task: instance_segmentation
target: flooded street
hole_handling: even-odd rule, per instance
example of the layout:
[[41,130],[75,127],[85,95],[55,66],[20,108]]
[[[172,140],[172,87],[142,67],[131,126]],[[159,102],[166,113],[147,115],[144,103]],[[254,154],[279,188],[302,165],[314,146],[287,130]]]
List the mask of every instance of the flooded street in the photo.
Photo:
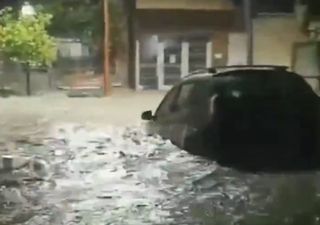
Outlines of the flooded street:
[[[18,201],[12,203],[16,207],[31,208],[38,208],[32,217],[24,224],[166,224],[174,222],[179,213],[186,213],[186,206],[178,206],[195,192],[193,182],[208,174],[216,169],[215,165],[193,157],[177,149],[171,144],[156,137],[145,137],[139,128],[111,128],[103,130],[90,129],[77,125],[70,124],[53,128],[48,137],[44,138],[43,146],[35,146],[23,143],[18,146],[25,156],[27,151],[34,156],[34,150],[38,148],[38,156],[49,163],[44,177],[45,181],[38,184],[37,188],[26,185],[25,188],[32,192],[29,201],[25,201],[24,193],[15,187],[10,190]],[[11,195],[4,199],[4,201],[12,201],[13,197]]]
[[[220,167],[215,163],[190,155],[158,137],[146,136],[142,125],[132,125],[124,126],[107,121],[99,125],[79,119],[83,105],[67,109],[56,103],[52,110],[56,114],[60,110],[70,116],[71,109],[78,121],[69,122],[71,117],[54,121],[49,115],[49,103],[42,105],[43,109],[38,115],[34,112],[37,99],[30,100],[30,107],[23,112],[15,111],[15,120],[8,109],[17,108],[18,99],[13,99],[3,106],[7,111],[0,112],[5,119],[1,137],[1,146],[2,156],[0,185],[1,219],[0,224],[41,225],[70,225],[74,224],[89,225],[125,225],[148,224],[158,225],[171,224],[203,224],[208,225],[255,224],[319,224],[320,212],[320,203],[319,199],[320,185],[318,174],[295,174],[287,175],[247,174]],[[13,156],[13,169],[4,169],[9,156]],[[94,112],[95,107],[100,108],[99,104],[92,104],[90,112]],[[105,110],[107,117],[114,112]],[[119,110],[115,104],[113,111]],[[143,110],[138,107],[134,111]],[[89,112],[82,111],[82,115]],[[95,119],[100,118],[95,114]]]
[[[121,0],[0,0],[0,225],[320,225],[320,171],[311,171],[319,168],[320,123],[320,0]],[[251,171],[286,171],[309,169],[306,173],[250,173],[224,167],[207,158]],[[181,148],[205,157],[192,155]]]
[[[192,156],[157,137],[146,137],[139,127],[98,129],[72,124],[64,124],[52,128],[48,134],[43,140],[43,144],[18,143],[17,146],[24,156],[31,154],[45,161],[43,168],[38,170],[39,181],[26,181],[8,188],[3,188],[1,194],[3,206],[1,212],[7,221],[0,224],[93,224],[226,224],[235,224],[247,216],[271,217],[270,213],[277,213],[284,220],[295,214],[307,209],[311,213],[317,213],[312,211],[317,197],[316,175],[256,175],[244,174],[220,167],[214,163]],[[283,212],[277,211],[278,206]],[[285,208],[279,206],[284,204]]]

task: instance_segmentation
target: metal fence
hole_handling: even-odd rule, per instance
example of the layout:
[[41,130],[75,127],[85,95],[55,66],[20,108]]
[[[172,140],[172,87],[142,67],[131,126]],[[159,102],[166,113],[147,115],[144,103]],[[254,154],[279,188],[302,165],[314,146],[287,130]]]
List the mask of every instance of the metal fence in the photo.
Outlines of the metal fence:
[[[83,51],[84,47],[81,48],[81,43],[77,42],[69,42],[69,45],[60,42],[58,45],[58,58],[53,67],[48,70],[33,70],[31,73],[31,89],[33,95],[45,94],[51,92],[62,90],[66,87],[72,88],[76,88],[76,86],[92,86],[93,89],[101,89],[101,85],[103,70],[103,58],[96,52],[90,54],[88,51]],[[14,93],[18,95],[26,95],[26,77],[20,65],[2,57],[0,65],[0,89],[9,89]]]

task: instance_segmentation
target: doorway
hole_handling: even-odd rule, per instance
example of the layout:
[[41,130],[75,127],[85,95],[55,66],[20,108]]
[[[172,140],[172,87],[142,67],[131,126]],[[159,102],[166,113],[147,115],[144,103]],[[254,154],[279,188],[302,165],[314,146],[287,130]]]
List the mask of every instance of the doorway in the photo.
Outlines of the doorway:
[[150,89],[167,90],[176,84],[185,76],[189,73],[196,70],[212,67],[212,57],[213,49],[211,40],[207,37],[184,38],[178,37],[159,37],[153,34],[152,41],[150,39],[141,39],[136,42],[136,85],[137,89]]

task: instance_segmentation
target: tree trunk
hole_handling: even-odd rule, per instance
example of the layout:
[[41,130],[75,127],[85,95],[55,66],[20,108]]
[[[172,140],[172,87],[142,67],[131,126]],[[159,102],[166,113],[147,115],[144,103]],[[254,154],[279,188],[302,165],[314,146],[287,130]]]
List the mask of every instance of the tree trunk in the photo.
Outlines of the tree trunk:
[[27,96],[31,96],[31,89],[30,74],[30,66],[29,64],[25,64],[25,68],[26,80],[26,90]]

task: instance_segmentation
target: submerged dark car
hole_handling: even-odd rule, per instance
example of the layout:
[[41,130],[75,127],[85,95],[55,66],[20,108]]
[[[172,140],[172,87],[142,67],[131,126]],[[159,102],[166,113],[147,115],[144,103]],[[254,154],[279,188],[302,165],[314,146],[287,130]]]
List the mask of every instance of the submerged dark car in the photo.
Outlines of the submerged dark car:
[[196,72],[186,77],[168,92],[154,114],[150,110],[142,113],[142,119],[148,121],[147,130],[152,134],[158,134],[165,139],[169,139],[174,144],[192,154],[200,156],[216,161],[221,165],[247,171],[260,172],[304,171],[320,168],[319,140],[320,134],[319,117],[320,101],[318,96],[304,79],[298,74],[288,71],[286,67],[278,66],[260,66],[237,66],[209,69],[204,72]]

